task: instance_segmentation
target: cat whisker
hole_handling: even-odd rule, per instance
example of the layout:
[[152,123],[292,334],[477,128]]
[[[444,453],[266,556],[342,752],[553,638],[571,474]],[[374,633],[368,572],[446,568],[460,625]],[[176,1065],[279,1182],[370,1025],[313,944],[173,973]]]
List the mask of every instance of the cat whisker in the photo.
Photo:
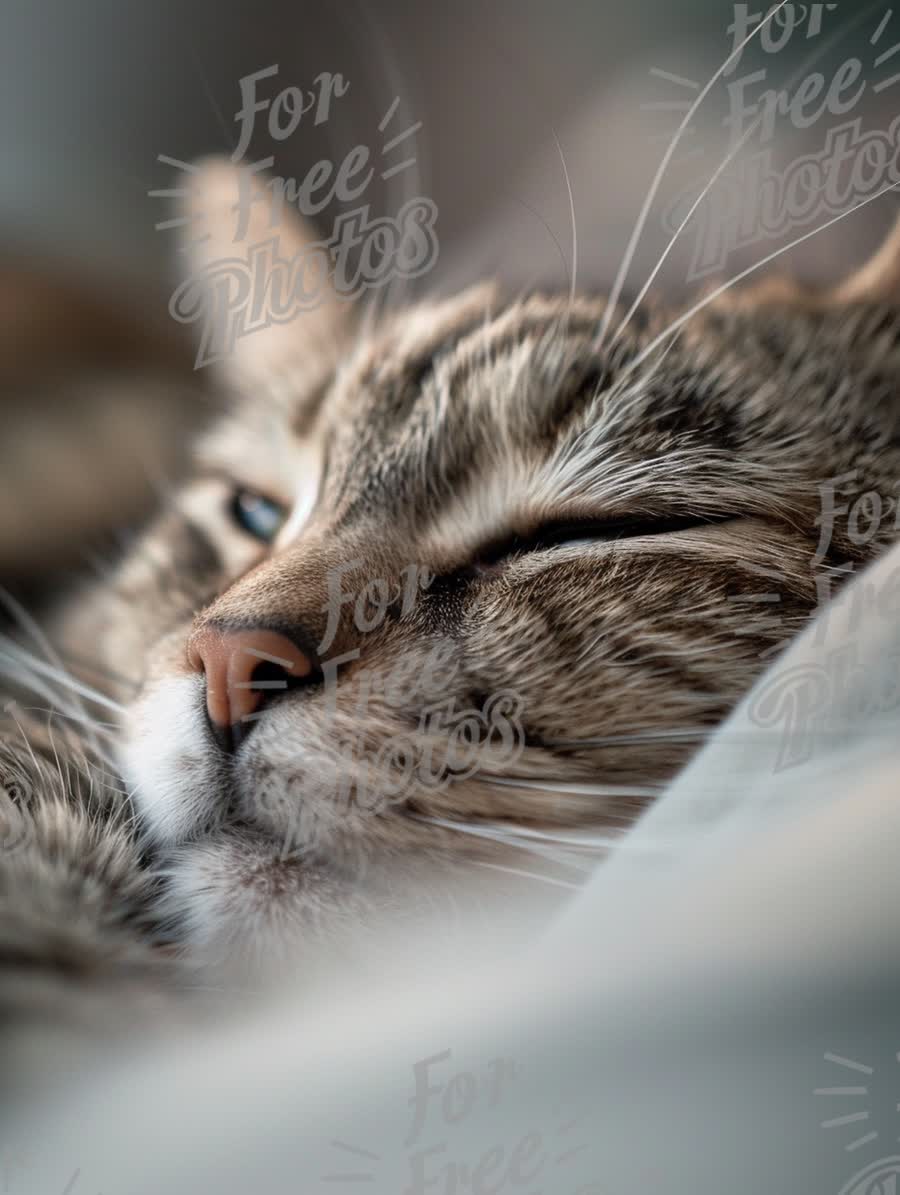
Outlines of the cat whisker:
[[[63,673],[68,675],[62,661],[47,636],[25,608],[4,588],[0,586],[0,601],[4,604],[11,615],[31,638],[42,652],[48,665],[57,668]],[[83,703],[76,695],[75,703],[82,711],[86,713]],[[0,637],[0,644],[4,641],[6,637]],[[99,744],[95,741],[93,745],[99,749]]]
[[[76,716],[83,716],[80,707],[73,707],[70,703],[66,703],[60,696],[51,692],[44,682],[38,678],[30,676],[23,676],[19,670],[0,670],[0,675],[10,676],[18,685],[43,698],[49,703],[47,708],[64,709],[66,713]],[[4,705],[4,711],[9,712],[19,704],[13,698]]]
[[534,849],[543,845],[564,847],[567,851],[596,853],[607,853],[624,845],[629,845],[623,836],[600,835],[578,830],[542,830],[511,823],[464,822],[424,815],[416,815],[415,820],[423,821],[448,829],[503,842],[527,849]]
[[[666,357],[673,347],[675,342],[671,341],[666,347],[662,349],[655,361],[651,364],[643,374],[629,382],[627,369],[616,381],[610,395],[610,399],[615,401],[615,405],[622,415],[627,414],[632,405],[637,405],[643,398],[645,387],[653,378],[655,371],[661,371]],[[640,476],[637,465],[632,468],[636,477]],[[673,455],[677,463],[677,453]]]
[[577,237],[577,227],[573,192],[569,174],[562,148],[555,130],[551,127],[551,131],[561,164],[568,197],[572,232],[572,259],[570,283],[570,302],[574,302],[577,282],[577,254],[578,250]]
[[612,337],[611,345],[615,345],[642,302],[677,241],[701,204],[723,173],[742,149],[764,119],[764,110],[755,121],[751,123],[730,153],[723,159],[688,211],[666,246],[653,269],[622,319]]
[[575,795],[652,798],[658,796],[662,790],[662,786],[635,786],[612,784],[593,784],[588,782],[568,781],[556,781],[552,779],[521,779],[495,776],[488,773],[480,772],[476,774],[478,780],[497,786],[535,790],[545,792],[569,793]]
[[699,93],[679,125],[661,161],[641,208],[608,300],[599,331],[599,345],[603,343],[633,260],[636,249],[663,177],[686,130],[706,97],[733,61],[745,47],[785,6],[788,0],[781,0],[730,53]]
[[129,816],[120,823],[127,828],[136,822],[136,814],[134,813],[130,795],[122,784],[120,779],[117,775],[102,768],[96,762],[85,760],[85,773],[92,781],[95,776],[99,778],[106,791],[124,799],[132,810]]
[[[24,676],[19,668],[6,670],[6,674],[15,679],[16,683],[39,696],[48,702],[46,713],[71,720],[84,728],[84,739],[81,744],[83,749],[89,749],[93,755],[116,773],[117,766],[112,754],[101,742],[101,736],[107,739],[113,739],[113,733],[105,727],[95,723],[81,705],[73,706],[51,691],[43,681],[33,676]],[[19,725],[13,710],[19,708],[26,712],[32,708],[39,711],[45,707],[20,706],[13,701],[6,704],[5,711]],[[3,658],[0,654],[0,676],[4,671],[2,667]]]
[[543,745],[553,748],[592,748],[610,746],[625,746],[637,743],[666,743],[684,741],[690,742],[702,740],[710,731],[704,733],[696,732],[661,731],[645,733],[641,732],[628,734],[604,736],[590,738],[547,740]]
[[578,843],[538,832],[522,833],[521,828],[499,823],[470,823],[427,816],[417,816],[415,820],[475,838],[494,842],[537,855],[551,863],[584,872],[593,870],[596,860],[588,862],[581,856],[585,852],[591,853],[606,852],[614,843],[615,839],[608,839],[606,845],[601,846],[598,842]]
[[97,733],[112,739],[118,738],[116,724],[97,721],[89,716],[75,712],[63,710],[57,707],[50,706],[44,707],[40,706],[22,705],[16,702],[16,708],[26,712],[53,714],[73,722],[96,729]]
[[[107,708],[118,714],[125,714],[125,707],[86,684],[77,680],[62,668],[53,666],[37,658],[6,636],[0,635],[0,663],[30,670],[45,678],[56,682],[78,695]],[[15,676],[19,675],[17,671],[10,671],[9,675]]]
[[574,300],[574,285],[571,279],[568,264],[565,257],[565,253],[559,240],[546,220],[538,211],[519,197],[515,197],[515,201],[537,219],[544,228],[558,251],[564,275],[570,287],[570,295]]
[[[92,767],[96,773],[104,777],[108,787],[113,787],[124,795],[124,790],[114,757],[96,738],[92,738],[88,743],[78,740],[79,755],[91,780],[93,775],[89,771]],[[15,708],[25,713],[41,713],[47,716],[48,733],[52,740],[51,719],[56,718],[74,722],[94,730],[93,722],[72,711],[66,711],[55,707],[25,706],[16,703]],[[110,739],[114,737],[111,732],[100,727],[97,732]],[[86,749],[90,749],[94,756],[94,761],[86,754]],[[111,770],[98,767],[97,760]],[[114,785],[108,785],[110,780],[116,781]]]
[[[77,767],[80,761],[85,767],[85,773],[93,788],[93,773],[103,776],[106,787],[124,793],[121,787],[122,781],[118,773],[115,761],[96,739],[86,742],[79,740],[78,758],[73,758],[70,751],[66,757],[67,774],[70,761]],[[64,718],[91,727],[91,722],[75,711],[63,711],[53,706],[21,705],[16,701],[9,701],[4,707],[5,714],[15,723],[29,753],[33,765],[37,769],[39,765],[23,724],[18,721],[17,713],[44,713],[47,717],[48,736],[59,768],[59,757],[50,724],[50,718]],[[112,770],[107,772],[84,752],[88,747],[97,759]],[[42,694],[52,700],[49,694]]]
[[641,366],[653,352],[676,333],[697,314],[741,281],[801,244],[890,192],[896,190],[900,185],[900,180],[885,186],[845,211],[830,219],[823,224],[796,238],[786,245],[774,251],[711,291],[681,315],[676,318],[643,349],[623,371],[623,378]]
[[29,754],[36,773],[39,768],[38,762],[30,741],[23,727],[16,716],[14,708],[10,705],[6,705],[5,711],[18,728],[26,748]]
[[[612,344],[616,343],[643,300],[669,254],[703,200],[708,194],[723,172],[746,143],[750,136],[763,122],[766,113],[762,110],[760,114],[749,126],[735,147],[723,160],[706,185],[669,241],[657,263],[613,335]],[[839,29],[808,55],[784,85],[783,92],[790,94],[795,84],[808,74],[810,68],[830,50],[832,46],[864,20],[878,4],[879,0],[873,0],[856,18]]]
[[516,876],[567,889],[571,891],[579,891],[582,885],[572,883],[559,878],[502,865],[482,860],[471,860],[473,865]]
[[68,772],[68,759],[66,767],[66,775],[63,774],[60,758],[52,731],[51,723],[52,715],[47,720],[47,731],[49,740],[60,781],[64,792],[68,793],[72,791],[70,779]]
[[119,685],[127,686],[136,692],[140,684],[132,678],[106,665],[102,666],[67,650],[60,653],[62,659],[80,670],[86,670]]
[[691,742],[705,740],[715,731],[718,736],[727,736],[731,742],[739,738],[745,738],[749,741],[758,741],[758,730],[741,732],[709,726],[705,727],[678,729],[642,729],[617,735],[601,736],[586,738],[545,740],[544,745],[548,747],[561,748],[594,747],[628,745],[638,742],[646,743],[680,741]]

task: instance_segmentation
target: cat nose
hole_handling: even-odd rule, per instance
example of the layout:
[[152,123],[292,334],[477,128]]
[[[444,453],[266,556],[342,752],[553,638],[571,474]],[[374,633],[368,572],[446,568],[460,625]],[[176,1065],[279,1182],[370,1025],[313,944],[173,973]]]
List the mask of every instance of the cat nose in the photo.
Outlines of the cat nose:
[[267,697],[288,689],[291,682],[304,678],[312,672],[312,662],[289,638],[275,631],[264,629],[225,630],[208,626],[194,633],[188,644],[188,660],[192,669],[205,675],[207,709],[211,725],[223,745],[233,749],[249,731]]

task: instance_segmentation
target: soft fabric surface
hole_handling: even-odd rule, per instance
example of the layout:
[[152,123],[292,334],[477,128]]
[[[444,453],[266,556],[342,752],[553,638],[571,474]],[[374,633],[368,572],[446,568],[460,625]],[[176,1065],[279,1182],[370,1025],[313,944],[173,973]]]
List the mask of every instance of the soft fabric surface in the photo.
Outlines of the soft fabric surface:
[[[458,965],[428,974],[413,960],[384,955],[382,973],[346,986],[344,997],[291,993],[283,1004],[102,1066],[68,1044],[21,1041],[18,1067],[45,1066],[46,1088],[3,1129],[2,1149],[24,1158],[17,1190],[59,1192],[77,1171],[77,1189],[113,1192],[268,1192],[364,1189],[383,1192],[466,1189],[441,1176],[454,1163],[487,1189],[559,1192],[658,1190],[680,1193],[887,1192],[896,1173],[897,1052],[900,1034],[895,1012],[897,911],[900,906],[897,692],[900,629],[894,610],[900,548],[867,573],[782,657],[558,922],[513,968]],[[441,1106],[448,1082],[459,1071],[476,1077],[460,1081]],[[833,683],[839,663],[849,660],[845,684]],[[806,711],[808,736],[798,737],[796,719]]]

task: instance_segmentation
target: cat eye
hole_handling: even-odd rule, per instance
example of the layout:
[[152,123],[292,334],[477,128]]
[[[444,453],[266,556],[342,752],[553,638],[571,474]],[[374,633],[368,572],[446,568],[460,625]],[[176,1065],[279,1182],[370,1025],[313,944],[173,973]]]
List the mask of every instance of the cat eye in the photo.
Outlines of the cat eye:
[[287,516],[287,509],[280,504],[253,490],[241,488],[235,491],[229,502],[229,512],[232,519],[243,531],[264,543],[270,543],[275,539]]
[[703,517],[695,516],[637,516],[614,519],[593,519],[587,518],[551,521],[541,525],[529,534],[513,534],[484,545],[476,555],[475,566],[481,568],[490,568],[509,558],[582,541],[590,543],[611,541],[619,539],[661,535],[721,523],[733,517],[729,515]]

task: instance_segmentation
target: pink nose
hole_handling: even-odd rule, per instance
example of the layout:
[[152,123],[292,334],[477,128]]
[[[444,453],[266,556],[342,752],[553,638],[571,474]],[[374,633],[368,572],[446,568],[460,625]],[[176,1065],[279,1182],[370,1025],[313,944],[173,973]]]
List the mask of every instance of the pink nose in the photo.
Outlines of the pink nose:
[[290,681],[308,676],[312,670],[311,660],[288,638],[277,632],[263,629],[225,630],[209,627],[196,632],[188,644],[188,659],[192,669],[205,674],[207,709],[213,728],[226,737],[233,730],[235,738],[240,738],[259,711],[266,697],[287,689]]

